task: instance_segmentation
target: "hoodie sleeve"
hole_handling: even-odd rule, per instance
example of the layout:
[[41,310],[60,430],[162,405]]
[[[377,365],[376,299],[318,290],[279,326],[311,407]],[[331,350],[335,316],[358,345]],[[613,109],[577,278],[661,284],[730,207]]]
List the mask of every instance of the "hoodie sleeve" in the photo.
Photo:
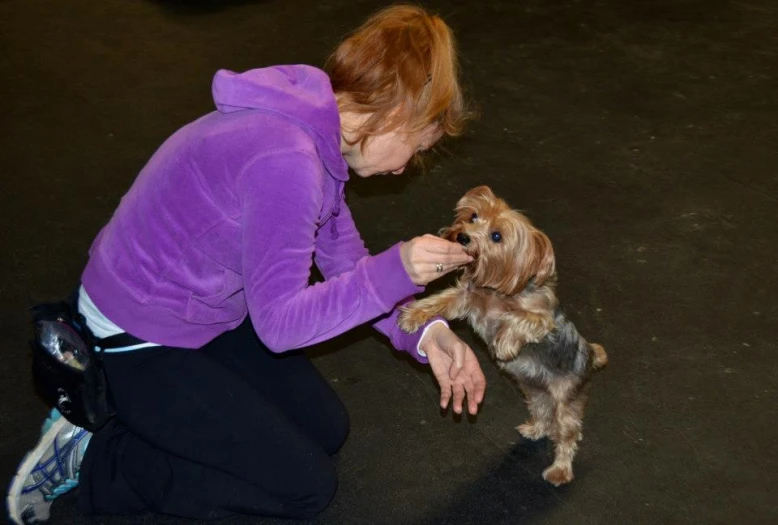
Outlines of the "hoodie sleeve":
[[374,257],[363,253],[351,268],[324,282],[309,285],[319,215],[322,205],[322,166],[310,152],[291,150],[255,157],[239,174],[237,182],[242,215],[243,273],[245,293],[251,320],[260,339],[275,353],[307,346],[330,339],[364,323],[390,312],[399,301],[423,289],[412,282],[403,269],[398,244]]
[[[317,236],[315,258],[316,265],[327,280],[331,279],[353,270],[360,260],[369,254],[359,234],[347,204],[342,200],[337,208],[337,212],[328,220],[335,223],[323,225]],[[383,316],[373,324],[374,328],[389,338],[395,349],[410,353],[418,362],[427,363],[426,356],[419,354],[418,345],[423,329],[408,335],[398,327],[399,308],[393,308],[390,314]],[[404,282],[410,280],[400,259],[397,270],[383,277],[387,284],[402,288]],[[414,300],[413,294],[399,300],[398,305]],[[333,235],[334,230],[337,234]]]

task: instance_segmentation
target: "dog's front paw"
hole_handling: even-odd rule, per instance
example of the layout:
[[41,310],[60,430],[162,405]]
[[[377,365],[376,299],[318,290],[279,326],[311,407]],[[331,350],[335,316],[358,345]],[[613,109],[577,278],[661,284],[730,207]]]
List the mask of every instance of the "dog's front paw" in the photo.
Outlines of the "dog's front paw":
[[539,425],[533,422],[529,421],[516,427],[520,434],[524,437],[531,440],[538,440],[546,436],[547,434],[546,430]]
[[407,306],[405,307],[401,307],[401,313],[398,320],[398,324],[403,331],[409,334],[414,333],[424,325],[432,316],[427,313],[424,309],[414,306]]
[[562,465],[554,463],[543,472],[543,478],[547,481],[555,486],[559,486],[570,482],[574,479],[572,467],[568,465]]

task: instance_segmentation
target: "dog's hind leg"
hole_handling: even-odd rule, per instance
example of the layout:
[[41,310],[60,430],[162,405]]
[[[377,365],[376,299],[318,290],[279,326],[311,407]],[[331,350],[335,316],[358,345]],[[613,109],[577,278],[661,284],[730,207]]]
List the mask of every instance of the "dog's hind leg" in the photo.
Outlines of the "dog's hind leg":
[[522,390],[524,394],[527,406],[530,413],[530,419],[516,428],[526,439],[537,440],[549,435],[554,419],[555,408],[553,399],[549,393],[543,390],[521,386]]
[[566,395],[554,395],[554,421],[550,435],[555,445],[555,462],[543,472],[544,479],[556,486],[571,482],[574,477],[572,463],[578,447],[577,443],[582,437],[582,420],[586,397],[585,393],[580,393],[571,398]]

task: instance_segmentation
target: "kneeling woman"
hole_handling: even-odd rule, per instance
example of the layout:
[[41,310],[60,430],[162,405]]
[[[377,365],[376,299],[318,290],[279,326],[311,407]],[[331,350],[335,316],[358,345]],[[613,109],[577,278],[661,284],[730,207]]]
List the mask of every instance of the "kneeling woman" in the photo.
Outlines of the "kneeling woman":
[[[115,514],[154,512],[204,519],[240,514],[294,517],[312,516],[327,506],[337,488],[333,456],[348,434],[348,415],[339,398],[300,349],[333,338],[367,321],[388,337],[395,348],[429,364],[441,387],[442,406],[452,398],[459,413],[466,393],[470,412],[475,413],[484,391],[484,376],[471,350],[439,319],[408,336],[397,327],[397,307],[433,280],[470,261],[459,245],[425,234],[372,256],[366,251],[343,197],[349,169],[359,177],[401,173],[413,156],[461,130],[464,114],[451,31],[442,20],[417,7],[398,6],[379,12],[338,46],[323,70],[301,65],[263,68],[240,73],[219,70],[213,81],[214,111],[178,130],[156,151],[95,240],[81,282],[77,306],[98,338],[126,332],[139,339],[139,344],[106,352],[104,363],[117,415],[93,435],[52,413],[40,441],[22,462],[7,499],[11,517],[17,523],[48,519],[50,500],[79,484],[79,505],[84,513]],[[326,280],[308,285],[314,262]]]

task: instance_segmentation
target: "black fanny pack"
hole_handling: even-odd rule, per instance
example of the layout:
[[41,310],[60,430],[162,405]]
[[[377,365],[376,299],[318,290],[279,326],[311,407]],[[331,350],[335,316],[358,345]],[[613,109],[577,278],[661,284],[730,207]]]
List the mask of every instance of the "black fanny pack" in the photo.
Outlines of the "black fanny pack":
[[70,422],[91,432],[98,430],[113,416],[115,412],[102,362],[103,350],[134,345],[145,342],[129,334],[123,333],[100,339],[88,329],[84,316],[77,312],[76,299],[72,298],[67,301],[39,304],[32,309],[34,334],[33,346],[33,377],[38,393],[50,407],[55,407]]

